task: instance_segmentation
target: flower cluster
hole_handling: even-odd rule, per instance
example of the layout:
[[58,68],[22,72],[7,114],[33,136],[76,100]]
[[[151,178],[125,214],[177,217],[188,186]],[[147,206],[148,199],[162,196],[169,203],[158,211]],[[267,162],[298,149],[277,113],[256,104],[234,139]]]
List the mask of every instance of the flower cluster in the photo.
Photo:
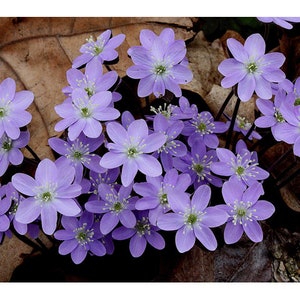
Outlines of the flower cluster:
[[[129,240],[129,251],[133,257],[142,256],[148,244],[158,250],[165,248],[164,231],[175,231],[175,243],[179,252],[186,252],[194,246],[197,241],[210,251],[216,250],[218,243],[213,227],[224,227],[224,239],[227,244],[238,242],[244,232],[254,243],[263,240],[263,232],[258,222],[272,217],[275,209],[271,202],[259,199],[264,193],[263,182],[269,177],[269,173],[259,166],[258,153],[249,150],[248,142],[260,138],[260,134],[254,131],[254,125],[263,128],[270,127],[275,139],[294,145],[294,154],[300,156],[300,113],[299,109],[300,89],[300,80],[289,82],[280,68],[286,58],[280,53],[265,53],[265,42],[261,34],[253,34],[247,38],[244,45],[231,37],[226,43],[233,57],[224,60],[219,66],[219,71],[225,76],[220,84],[225,88],[237,86],[238,101],[245,102],[257,95],[256,105],[262,114],[251,125],[245,118],[233,114],[228,121],[220,121],[208,110],[200,111],[198,106],[182,95],[181,85],[190,82],[193,76],[186,57],[186,46],[184,40],[176,40],[174,31],[168,27],[158,35],[149,30],[142,30],[140,34],[141,45],[132,47],[127,51],[133,63],[127,70],[127,76],[138,80],[137,93],[139,97],[151,96],[164,100],[165,92],[172,93],[178,104],[165,102],[159,107],[149,106],[149,115],[137,118],[128,110],[120,112],[115,104],[123,98],[118,89],[119,78],[116,72],[105,67],[107,62],[117,61],[118,53],[115,49],[126,39],[122,33],[113,37],[111,30],[104,31],[96,40],[90,37],[80,49],[81,55],[74,59],[72,66],[66,73],[68,84],[62,91],[66,97],[63,103],[56,106],[55,110],[61,119],[55,126],[56,132],[66,132],[59,137],[51,137],[48,142],[56,157],[55,161],[45,158],[38,163],[34,177],[25,173],[15,173],[9,182],[0,187],[0,240],[6,235],[10,236],[10,227],[20,235],[37,236],[36,227],[60,242],[58,252],[62,255],[70,254],[74,264],[82,263],[88,254],[100,256],[114,253],[114,240]],[[24,148],[29,143],[29,132],[23,129],[31,120],[31,115],[25,110],[33,100],[33,94],[27,91],[15,92],[15,82],[9,78],[0,83],[0,177],[4,174],[11,164],[18,165],[22,163],[23,155],[19,148]],[[224,137],[230,138],[233,130],[242,137],[235,142],[230,141],[224,146]],[[220,189],[224,202],[215,201],[214,189]]]

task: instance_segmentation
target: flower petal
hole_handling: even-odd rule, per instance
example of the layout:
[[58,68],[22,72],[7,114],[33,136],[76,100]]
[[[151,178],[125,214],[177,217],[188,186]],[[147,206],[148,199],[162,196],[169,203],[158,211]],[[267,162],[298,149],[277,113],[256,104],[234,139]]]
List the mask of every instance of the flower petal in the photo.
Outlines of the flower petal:
[[194,245],[196,239],[194,231],[191,229],[187,229],[185,226],[181,228],[176,232],[175,239],[176,246],[179,252],[181,253],[189,251]]

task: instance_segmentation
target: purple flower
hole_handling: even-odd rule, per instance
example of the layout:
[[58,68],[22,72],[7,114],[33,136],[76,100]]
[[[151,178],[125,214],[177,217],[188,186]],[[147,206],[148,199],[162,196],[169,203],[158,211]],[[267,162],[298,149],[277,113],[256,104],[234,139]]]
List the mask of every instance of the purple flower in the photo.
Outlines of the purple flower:
[[179,252],[183,253],[189,250],[194,246],[196,238],[209,250],[214,251],[217,247],[217,241],[210,227],[216,227],[225,223],[228,217],[226,212],[216,206],[214,207],[207,207],[211,196],[211,188],[207,185],[203,185],[198,187],[191,199],[186,193],[183,197],[174,192],[172,196],[169,200],[170,205],[173,212],[162,215],[158,218],[157,226],[163,230],[177,230],[175,238],[176,246]]
[[36,170],[35,178],[23,173],[18,173],[12,176],[12,183],[15,189],[21,193],[29,197],[20,202],[15,217],[18,222],[28,224],[32,222],[41,216],[41,220],[42,228],[45,233],[50,235],[55,231],[57,223],[57,212],[63,215],[70,216],[76,216],[81,212],[81,208],[77,203],[74,198],[81,194],[81,186],[78,184],[72,184],[74,178],[75,172],[74,168],[68,165],[56,163],[48,159],[43,159],[39,164]]
[[94,223],[94,214],[84,211],[79,219],[75,217],[70,217],[62,216],[61,222],[64,229],[56,231],[53,236],[58,240],[62,240],[63,241],[60,245],[58,250],[59,254],[64,255],[71,254],[71,259],[75,264],[79,264],[83,262],[86,257],[88,253],[98,256],[104,256],[106,253],[106,249],[102,242],[99,241],[103,236],[99,230],[98,223]]
[[251,152],[247,149],[247,145],[243,140],[239,140],[236,146],[236,156],[231,150],[224,148],[217,148],[216,153],[219,160],[218,162],[213,162],[211,165],[211,170],[216,174],[223,176],[230,176],[230,178],[236,178],[244,184],[249,186],[257,182],[257,181],[266,179],[269,175],[269,173],[258,166],[257,154],[255,151]]
[[14,139],[19,138],[20,134],[20,128],[29,124],[32,118],[31,114],[24,110],[33,102],[34,96],[32,92],[28,91],[22,91],[16,92],[16,85],[15,81],[11,78],[7,78],[0,83],[0,136],[1,138],[5,132],[9,138]]
[[280,68],[286,59],[282,53],[274,52],[265,54],[265,42],[260,34],[253,34],[247,38],[244,45],[233,38],[229,38],[227,41],[227,45],[233,57],[225,60],[221,62],[218,68],[221,74],[225,76],[221,82],[222,87],[228,88],[238,84],[237,93],[241,101],[245,102],[249,100],[255,91],[258,97],[265,99],[270,99],[272,96],[271,82],[282,82],[285,78],[285,74]]
[[78,68],[94,60],[98,60],[101,64],[106,61],[114,61],[118,56],[118,52],[114,49],[122,44],[125,38],[125,34],[119,34],[111,38],[112,32],[108,29],[98,36],[96,40],[91,36],[84,45],[82,45],[80,49],[81,55],[74,59],[73,63],[72,68]]
[[83,89],[78,88],[73,90],[72,95],[72,99],[68,98],[62,104],[54,106],[58,115],[64,119],[55,124],[55,131],[61,131],[68,128],[68,136],[71,141],[74,141],[80,134],[82,131],[87,137],[94,138],[98,138],[102,132],[102,128],[101,121],[115,120],[120,116],[120,112],[114,108],[110,106],[112,99],[112,93],[108,91],[99,92],[90,97],[86,93]]
[[255,126],[262,128],[271,128],[271,131],[274,137],[278,142],[282,139],[276,133],[281,131],[282,124],[286,122],[281,112],[282,105],[286,99],[286,94],[284,90],[279,90],[276,94],[273,101],[265,99],[261,99],[259,98],[255,101],[259,111],[264,115],[259,117],[255,120]]
[[[251,124],[246,118],[239,115],[237,115],[234,126],[234,131],[239,132],[240,132],[245,136],[247,135],[252,126],[252,122]],[[250,134],[248,138],[251,140],[254,138],[256,139],[260,139],[262,138],[261,135],[254,130],[250,133]]]
[[105,153],[100,161],[100,165],[105,168],[111,169],[122,165],[121,181],[124,186],[129,186],[133,181],[139,169],[143,174],[154,177],[161,175],[162,171],[161,165],[156,158],[148,154],[157,150],[165,144],[166,140],[166,136],[161,133],[155,133],[149,134],[148,126],[145,120],[140,119],[134,121],[129,125],[127,130],[120,124],[116,122],[111,122],[107,124],[107,134],[114,143],[108,143],[107,146],[109,152]]
[[6,171],[10,163],[13,165],[20,165],[22,162],[24,157],[23,154],[20,149],[21,148],[25,147],[28,143],[30,138],[29,132],[27,131],[21,131],[19,137],[16,139],[10,139],[5,132],[0,139],[0,176],[2,176]]
[[235,179],[225,182],[222,188],[222,195],[227,205],[219,205],[228,213],[229,217],[225,227],[224,236],[225,242],[228,244],[232,244],[238,241],[244,232],[254,242],[260,242],[263,238],[263,233],[258,221],[267,219],[274,213],[275,209],[273,205],[269,202],[264,200],[258,200],[260,196],[264,193],[261,183],[256,182],[248,188],[239,181]]
[[179,158],[175,158],[173,163],[175,168],[184,173],[189,174],[191,178],[191,182],[194,186],[196,190],[200,185],[207,184],[211,184],[218,187],[222,187],[222,180],[216,176],[212,174],[210,166],[214,162],[218,160],[215,150],[209,150],[207,151],[206,147],[203,143],[198,141],[193,144],[191,148],[191,152],[189,152],[184,156]]
[[1,242],[3,237],[3,233],[7,231],[9,229],[10,225],[10,220],[7,214],[11,205],[11,200],[9,197],[5,197],[6,191],[7,186],[5,184],[4,186],[0,186],[0,244]]
[[[86,66],[84,75],[81,71],[76,69],[72,68],[68,70],[66,74],[69,85],[63,88],[63,93],[70,97],[74,89],[79,88],[84,90],[89,97],[90,97],[97,93],[109,90],[116,82],[118,78],[118,74],[114,71],[110,71],[104,74],[103,73],[103,67],[101,63],[97,60],[93,60]],[[121,95],[116,92],[112,92],[112,102],[115,102],[121,99]]]
[[286,29],[291,29],[294,27],[288,22],[293,22],[297,23],[300,22],[300,18],[298,17],[257,17],[258,20],[264,23],[269,23],[273,22],[274,23],[277,25]]
[[283,141],[289,144],[293,144],[293,151],[296,156],[300,156],[300,133],[299,129],[300,125],[300,107],[298,103],[298,99],[294,93],[289,93],[286,97],[284,101],[281,106],[281,111],[282,115],[286,122],[282,123],[280,127],[273,128],[274,132],[279,141]]
[[75,169],[75,181],[78,182],[82,181],[84,167],[90,170],[101,173],[107,171],[99,165],[100,161],[100,156],[93,153],[91,153],[98,149],[103,142],[105,136],[101,135],[98,139],[87,138],[82,132],[74,141],[70,141],[69,137],[66,142],[62,139],[54,137],[49,139],[48,142],[51,148],[62,156],[62,157],[58,159],[66,159]]
[[142,46],[138,46],[132,47],[128,50],[128,54],[131,58],[135,66],[128,67],[127,71],[127,75],[132,78],[136,79],[140,79],[138,86],[138,97],[146,97],[153,93],[157,98],[165,95],[165,90],[168,90],[173,93],[179,98],[182,94],[179,84],[184,84],[190,82],[193,76],[191,71],[187,66],[185,61],[186,49],[185,42],[182,40],[175,40],[173,29],[165,28],[158,37],[149,30],[142,30],[140,34],[140,38]]
[[147,215],[147,211],[140,211],[136,213],[136,223],[130,228],[122,226],[113,230],[112,235],[113,239],[117,240],[121,240],[130,239],[129,246],[130,252],[133,257],[140,257],[144,252],[148,243],[153,247],[161,251],[165,246],[165,242],[162,236],[157,232],[159,228],[149,223],[149,220]]
[[191,180],[190,176],[187,174],[180,174],[179,176],[177,170],[171,169],[166,172],[165,176],[151,177],[146,177],[147,182],[135,183],[133,186],[134,191],[138,194],[142,196],[142,198],[138,199],[134,207],[138,210],[149,210],[149,220],[151,224],[156,225],[157,220],[159,216],[169,211],[170,207],[168,200],[170,191],[175,191],[180,195],[185,194],[186,189],[190,186]]
[[219,144],[219,139],[216,133],[223,133],[228,129],[229,125],[223,122],[215,121],[211,113],[207,111],[202,111],[193,117],[191,120],[185,121],[185,126],[182,131],[182,135],[188,136],[188,143],[190,146],[197,141],[201,141],[208,147],[213,148],[217,148]]
[[100,221],[100,231],[105,235],[109,233],[116,227],[119,222],[126,227],[133,227],[136,221],[135,215],[131,211],[135,209],[135,203],[138,197],[131,197],[130,194],[132,190],[132,185],[126,187],[122,186],[118,189],[107,184],[100,184],[98,190],[100,200],[88,201],[85,205],[86,210],[95,213],[103,215]]
[[163,167],[165,171],[171,169],[173,166],[173,157],[180,157],[184,156],[187,152],[187,148],[185,144],[180,140],[176,139],[184,128],[184,123],[179,120],[175,121],[170,124],[166,118],[162,114],[158,114],[154,117],[153,124],[154,132],[159,132],[165,134],[167,139],[164,145],[155,152],[154,155],[159,157]]

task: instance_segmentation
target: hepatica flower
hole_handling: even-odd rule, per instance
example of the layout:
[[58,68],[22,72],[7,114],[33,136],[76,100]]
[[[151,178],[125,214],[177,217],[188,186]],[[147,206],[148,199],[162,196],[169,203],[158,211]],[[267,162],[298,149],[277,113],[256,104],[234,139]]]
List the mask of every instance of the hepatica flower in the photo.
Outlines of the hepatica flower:
[[138,46],[132,47],[128,50],[128,54],[131,58],[135,66],[128,67],[127,71],[127,75],[132,78],[136,79],[140,79],[138,86],[138,96],[143,97],[148,96],[153,93],[157,98],[165,95],[165,91],[168,90],[173,93],[176,97],[180,97],[182,94],[179,84],[184,84],[190,82],[193,76],[191,71],[187,66],[185,61],[186,47],[183,40],[174,40],[174,31],[168,28],[163,30],[159,36],[155,35],[151,30],[142,30],[140,34],[140,38],[142,46]]
[[162,236],[158,232],[159,228],[150,224],[147,214],[147,210],[136,212],[136,223],[130,228],[122,226],[115,229],[112,233],[113,239],[117,240],[121,240],[130,239],[129,246],[130,252],[133,257],[140,257],[144,252],[148,243],[156,249],[161,250],[165,247],[165,242]]
[[7,211],[8,212],[11,205],[11,200],[9,197],[5,197],[6,191],[6,185],[2,186],[0,186],[0,244],[1,242],[3,237],[3,233],[7,231],[9,229],[10,225],[10,220],[7,215]]
[[188,143],[190,146],[197,141],[201,141],[208,147],[213,148],[217,148],[219,144],[219,139],[216,133],[223,133],[228,129],[229,125],[223,122],[215,121],[211,113],[207,111],[202,111],[193,117],[191,120],[185,121],[185,126],[182,132],[183,135],[188,136]]
[[30,138],[29,133],[28,131],[22,131],[21,130],[20,135],[17,139],[14,140],[7,136],[6,132],[3,135],[0,139],[0,176],[2,176],[6,171],[10,163],[13,165],[20,165],[22,162],[24,157],[23,154],[20,149],[21,148],[25,147],[28,143]]
[[103,215],[100,221],[100,231],[105,235],[111,232],[117,225],[120,221],[125,227],[133,227],[136,221],[135,215],[131,211],[135,209],[135,203],[138,197],[131,197],[132,185],[126,187],[122,186],[118,188],[107,184],[99,184],[98,190],[100,201],[96,200],[88,201],[85,205],[85,207],[88,211],[99,214],[103,214]]
[[12,176],[12,184],[17,191],[28,197],[21,202],[20,203],[17,212],[15,216],[16,220],[21,223],[28,224],[34,221],[40,216],[42,228],[45,233],[51,235],[55,231],[57,224],[57,213],[68,216],[76,216],[81,212],[81,208],[77,203],[74,198],[81,194],[81,185],[73,183],[75,172],[74,168],[65,164],[58,164],[46,158],[41,161],[36,169],[35,178],[23,173],[18,173]]
[[68,128],[68,136],[71,141],[74,141],[80,134],[82,131],[87,137],[94,138],[98,138],[102,132],[102,128],[101,121],[115,120],[120,116],[120,112],[116,109],[110,106],[112,99],[112,94],[108,91],[102,91],[90,97],[86,94],[84,90],[78,88],[73,90],[72,95],[72,99],[68,98],[61,104],[54,107],[58,115],[64,119],[55,124],[55,131],[61,131]]
[[265,200],[258,200],[264,192],[261,183],[256,182],[248,188],[239,181],[235,179],[225,182],[222,188],[222,194],[226,204],[220,206],[228,213],[229,217],[224,230],[224,239],[227,244],[232,244],[238,241],[244,232],[254,242],[260,242],[263,238],[263,232],[258,222],[258,221],[268,219],[275,211],[273,204]]
[[196,190],[200,185],[207,184],[211,184],[218,187],[222,187],[222,180],[216,176],[211,172],[211,164],[218,160],[216,153],[214,149],[207,151],[206,147],[203,143],[198,141],[199,142],[195,142],[191,148],[191,152],[187,152],[186,156],[174,158],[174,167],[178,170],[184,173],[189,174],[191,178],[191,182],[194,186]]
[[73,63],[72,68],[78,68],[88,63],[93,60],[98,60],[101,64],[106,61],[110,61],[115,60],[118,56],[118,52],[114,49],[122,44],[125,38],[125,34],[119,34],[111,38],[112,32],[108,29],[98,36],[96,40],[91,36],[84,45],[82,45],[80,49],[81,55],[74,59]]
[[62,240],[63,241],[60,245],[58,250],[59,254],[64,255],[71,254],[71,259],[75,264],[79,264],[83,262],[86,257],[88,253],[98,256],[102,256],[106,254],[106,249],[102,242],[99,241],[103,236],[99,230],[99,226],[98,223],[94,222],[94,214],[84,211],[79,219],[75,217],[70,217],[62,216],[61,222],[64,229],[59,230],[54,233],[54,237],[58,240]]
[[75,169],[75,179],[79,182],[81,181],[83,174],[83,168],[85,167],[90,170],[101,173],[107,171],[99,165],[100,160],[100,156],[93,153],[102,144],[104,139],[103,135],[96,139],[92,139],[87,137],[81,133],[74,141],[70,141],[70,139],[65,140],[58,138],[54,137],[49,139],[48,142],[51,148],[62,156],[62,157],[58,159],[66,159]]
[[218,68],[221,74],[225,76],[221,82],[222,87],[227,88],[231,87],[237,84],[237,93],[241,101],[246,102],[251,98],[254,92],[262,99],[270,99],[272,96],[272,90],[271,83],[284,81],[285,77],[285,73],[280,69],[286,59],[282,53],[274,52],[265,54],[265,42],[260,34],[253,34],[248,37],[243,45],[232,37],[227,40],[227,45],[233,57],[225,60],[221,62]]
[[108,169],[118,167],[122,165],[121,181],[124,186],[129,186],[133,181],[138,171],[141,171],[143,174],[154,177],[162,174],[162,168],[158,160],[149,154],[157,150],[165,144],[166,140],[166,136],[161,133],[155,133],[149,134],[148,126],[145,120],[141,119],[134,121],[129,125],[127,130],[120,124],[116,122],[112,122],[108,123],[106,128],[108,136],[114,142],[106,144],[109,151],[104,154],[100,162],[101,166]]
[[[116,82],[118,78],[118,74],[114,71],[110,71],[104,74],[103,73],[103,67],[101,63],[97,60],[93,60],[86,66],[84,75],[80,70],[72,68],[67,71],[66,74],[69,85],[63,88],[62,91],[68,96],[72,97],[72,91],[77,88],[80,88],[85,91],[88,96],[90,97],[99,92],[106,91],[110,89]],[[112,92],[112,102],[114,102],[121,99],[121,94],[114,92]]]
[[138,199],[134,207],[138,210],[149,210],[149,220],[151,224],[156,225],[157,220],[159,216],[167,212],[171,209],[168,201],[170,192],[175,190],[178,195],[185,194],[186,189],[190,186],[191,180],[190,176],[187,174],[178,174],[177,170],[171,169],[166,172],[165,177],[161,176],[153,177],[146,176],[147,182],[134,183],[133,187],[134,191],[143,198]]
[[296,23],[300,22],[300,18],[298,17],[257,17],[258,20],[264,23],[272,23],[272,22],[281,27],[287,29],[292,29],[293,27],[293,25],[289,23],[291,22],[294,23],[294,22]]
[[197,238],[202,243],[205,248],[212,251],[217,248],[217,241],[211,229],[209,228],[219,226],[225,223],[228,217],[226,212],[216,206],[214,207],[207,207],[211,196],[211,188],[207,185],[203,185],[198,187],[191,199],[186,193],[183,197],[175,192],[169,200],[170,205],[173,212],[162,215],[158,218],[157,225],[160,229],[169,231],[170,230],[177,230],[175,238],[176,246],[179,252],[183,253],[191,249],[194,245]]
[[269,173],[258,166],[257,154],[255,151],[251,152],[247,149],[246,143],[242,140],[239,140],[236,146],[236,155],[228,149],[224,148],[217,148],[216,153],[219,161],[211,163],[211,170],[216,174],[223,176],[230,176],[230,178],[235,178],[237,179],[246,185],[249,186],[258,181],[268,178]]
[[15,81],[11,78],[7,78],[1,82],[0,87],[0,136],[1,138],[5,132],[10,139],[15,139],[19,138],[20,134],[20,128],[29,124],[32,118],[31,114],[28,112],[26,110],[33,101],[34,97],[33,93],[29,91],[22,91],[16,92],[16,85]]

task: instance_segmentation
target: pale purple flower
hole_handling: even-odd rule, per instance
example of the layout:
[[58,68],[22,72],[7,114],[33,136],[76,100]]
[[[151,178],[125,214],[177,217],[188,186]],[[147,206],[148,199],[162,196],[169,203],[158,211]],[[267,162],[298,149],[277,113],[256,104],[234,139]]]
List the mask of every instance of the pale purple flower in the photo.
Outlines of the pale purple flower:
[[191,184],[193,184],[195,189],[204,184],[211,184],[218,187],[222,187],[222,180],[218,177],[212,174],[210,166],[213,162],[218,161],[215,149],[207,150],[205,145],[201,142],[198,141],[193,144],[191,148],[191,152],[187,152],[185,156],[178,158],[174,158],[173,161],[174,167],[181,172],[189,174],[191,178]]
[[12,183],[15,189],[28,197],[19,203],[18,209],[15,216],[16,220],[21,223],[28,224],[34,221],[41,215],[41,223],[44,233],[51,235],[55,231],[57,224],[57,213],[68,216],[77,216],[82,210],[74,198],[81,194],[81,185],[73,183],[75,173],[75,169],[68,165],[54,162],[46,158],[44,159],[38,164],[34,178],[26,174],[18,173],[12,176]]
[[188,136],[188,143],[190,146],[197,141],[201,141],[208,147],[213,149],[218,147],[219,143],[219,139],[216,133],[221,133],[225,132],[228,128],[229,124],[219,121],[215,121],[211,113],[207,111],[202,111],[189,120],[185,121],[185,126],[182,131],[182,135]]
[[[233,130],[236,132],[240,132],[245,136],[247,135],[249,131],[252,127],[252,123],[247,120],[246,117],[245,117],[238,115],[237,115],[234,126]],[[259,133],[254,130],[252,130],[248,138],[250,140],[254,139],[253,138],[257,139],[261,139],[262,137]]]
[[6,185],[2,186],[0,186],[0,244],[1,242],[3,237],[3,233],[4,233],[9,230],[10,224],[10,220],[7,214],[11,205],[11,200],[9,197],[5,197],[6,191]]
[[282,139],[276,133],[281,131],[282,124],[286,122],[281,112],[282,105],[286,99],[286,94],[284,90],[279,90],[275,96],[273,101],[271,100],[258,98],[256,101],[256,105],[260,111],[263,115],[259,117],[255,120],[255,126],[262,128],[271,128],[272,134],[277,141],[279,141]]
[[289,22],[296,23],[300,22],[300,17],[257,17],[258,20],[264,23],[272,23],[272,22],[281,27],[287,29],[292,29],[293,27],[293,25]]
[[[65,95],[71,97],[74,89],[79,88],[84,90],[89,97],[90,97],[99,92],[107,91],[117,82],[118,78],[118,74],[114,71],[110,71],[104,74],[103,73],[103,66],[98,60],[93,60],[86,66],[84,75],[80,70],[72,68],[68,70],[66,74],[69,85],[63,88],[62,90]],[[121,95],[119,93],[112,91],[112,102],[115,102],[121,99]]]
[[9,138],[14,139],[19,138],[20,134],[20,128],[29,124],[32,118],[31,114],[28,112],[26,110],[33,101],[34,97],[33,93],[29,91],[22,91],[16,92],[16,85],[15,81],[11,78],[7,78],[0,83],[0,136],[1,138],[5,132]]
[[61,104],[55,106],[55,110],[59,116],[64,119],[56,123],[55,128],[56,131],[62,131],[68,128],[68,136],[71,141],[74,141],[80,134],[82,131],[87,137],[94,138],[98,138],[102,132],[102,125],[100,121],[104,121],[115,120],[120,116],[120,112],[116,109],[110,106],[112,99],[112,93],[108,91],[99,92],[90,97],[86,93],[83,89],[78,88],[73,90],[72,95],[72,99],[68,98]]
[[153,93],[157,98],[165,95],[165,91],[168,90],[173,93],[176,97],[180,97],[182,94],[179,84],[185,84],[191,81],[193,76],[191,71],[187,66],[185,59],[186,51],[185,41],[181,40],[175,40],[173,29],[167,28],[158,36],[149,30],[141,30],[140,37],[142,46],[136,46],[132,47],[128,50],[128,54],[131,58],[134,64],[134,65],[128,68],[126,73],[130,77],[136,79],[140,79],[138,86],[138,97],[146,97]]
[[113,239],[117,240],[121,240],[130,239],[129,246],[130,252],[133,257],[140,257],[144,252],[148,243],[156,249],[161,250],[165,247],[165,242],[163,237],[158,232],[159,228],[150,224],[147,214],[147,210],[143,210],[145,211],[140,211],[136,212],[136,223],[130,228],[122,226],[115,229],[112,233]]
[[285,73],[280,69],[286,59],[282,53],[274,52],[265,54],[265,42],[261,35],[256,33],[248,37],[243,46],[240,42],[233,38],[229,38],[227,41],[227,45],[233,57],[225,60],[221,62],[218,68],[221,74],[225,76],[221,82],[222,87],[229,88],[237,84],[237,94],[241,101],[246,102],[251,98],[254,92],[262,99],[270,99],[272,96],[272,88],[271,83],[284,81],[285,77]]
[[202,243],[205,248],[212,251],[217,248],[217,241],[210,227],[216,227],[224,224],[227,220],[228,216],[226,212],[217,206],[213,207],[207,207],[211,197],[211,188],[207,185],[200,185],[191,198],[186,193],[183,197],[175,192],[169,200],[170,205],[173,212],[167,213],[162,215],[158,218],[157,225],[160,229],[170,231],[177,230],[175,238],[176,247],[180,253],[188,251],[193,247],[197,238]]
[[54,233],[54,237],[58,240],[62,240],[63,241],[59,246],[58,250],[59,254],[64,255],[71,254],[71,259],[75,264],[79,264],[83,262],[86,257],[88,253],[93,255],[100,256],[104,256],[106,253],[106,249],[102,242],[98,240],[104,237],[99,230],[99,227],[98,223],[94,222],[94,214],[84,211],[79,219],[75,217],[62,216],[61,223],[64,229],[59,230]]
[[24,156],[20,149],[24,147],[29,143],[30,135],[28,131],[21,131],[19,137],[16,139],[10,139],[5,132],[0,139],[0,176],[2,176],[6,171],[10,163],[13,165],[19,165],[23,162]]
[[143,198],[138,199],[134,207],[138,210],[149,210],[149,220],[151,224],[156,225],[157,220],[160,215],[165,213],[170,210],[170,206],[168,201],[169,197],[169,191],[175,191],[180,195],[185,194],[186,189],[190,186],[191,182],[191,177],[187,174],[178,174],[177,170],[171,169],[166,172],[165,176],[152,177],[146,176],[147,182],[134,183],[133,187],[134,191]]
[[283,91],[286,93],[288,93],[293,92],[294,86],[294,85],[289,79],[285,78],[284,80],[278,83],[273,83],[271,84],[272,88],[272,91],[273,95],[276,95],[278,92]]
[[154,118],[153,122],[153,126],[154,132],[158,132],[162,133],[167,137],[166,141],[163,146],[158,149],[158,150],[154,152],[154,157],[159,157],[162,164],[164,170],[167,171],[173,167],[173,157],[180,157],[184,156],[187,152],[187,148],[185,144],[177,138],[180,134],[184,127],[184,123],[180,120],[175,121],[170,124],[166,118],[162,114],[157,114]]
[[84,45],[81,46],[80,51],[82,54],[74,59],[73,63],[72,68],[78,68],[94,60],[98,61],[102,64],[103,62],[115,60],[118,56],[118,52],[114,49],[122,44],[125,38],[125,34],[119,34],[111,38],[112,34],[110,28],[98,36],[96,40],[91,36]]
[[48,139],[48,143],[53,150],[59,154],[63,156],[58,159],[66,159],[69,163],[69,164],[75,168],[75,182],[81,182],[83,175],[84,167],[90,170],[100,173],[107,171],[99,165],[101,157],[93,152],[97,150],[103,142],[105,137],[101,134],[99,138],[94,138],[94,139],[86,137],[82,132],[74,141],[70,141],[69,137],[66,141],[60,138],[55,137]]
[[162,174],[162,168],[158,160],[149,154],[159,149],[166,141],[166,136],[161,133],[155,133],[149,134],[149,130],[146,121],[142,119],[133,121],[129,126],[127,130],[120,124],[116,122],[112,122],[108,123],[106,128],[108,136],[114,142],[106,144],[109,152],[105,153],[100,161],[100,165],[105,168],[111,169],[122,165],[121,181],[124,186],[129,186],[133,181],[138,171],[139,171],[146,175],[154,177]]
[[[154,112],[155,114],[159,114],[163,116],[171,123],[175,121],[180,120],[190,119],[194,117],[198,113],[198,109],[196,105],[194,104],[191,105],[186,97],[180,96],[178,105],[169,104],[168,106],[166,102],[162,107],[161,105],[157,108],[156,108],[152,106],[150,107],[150,111]],[[153,120],[155,116],[147,116],[148,120]]]
[[296,156],[300,156],[300,129],[299,131],[300,125],[300,107],[297,101],[296,95],[293,93],[289,93],[286,97],[284,101],[281,106],[281,110],[282,115],[286,122],[282,123],[280,127],[274,127],[274,133],[278,139],[287,143],[293,145],[293,151]]
[[127,187],[121,186],[119,187],[106,184],[100,184],[98,188],[98,193],[101,200],[88,201],[85,205],[86,210],[95,213],[99,214],[103,214],[100,221],[100,231],[105,235],[109,233],[116,227],[119,222],[126,227],[131,227],[135,224],[136,220],[135,216],[132,211],[135,209],[135,204],[137,196],[131,197],[132,185]]
[[268,172],[258,166],[258,162],[257,153],[254,151],[250,152],[247,147],[246,143],[242,140],[238,140],[236,147],[236,155],[231,150],[224,148],[217,148],[216,153],[219,161],[211,163],[211,170],[216,174],[223,176],[230,176],[230,178],[236,178],[244,184],[248,186],[252,185],[258,181],[268,178],[269,174]]
[[227,205],[220,205],[227,213],[229,217],[225,227],[224,236],[225,242],[228,244],[232,244],[238,241],[244,232],[254,242],[260,242],[263,238],[263,232],[258,222],[258,221],[267,219],[274,213],[275,209],[272,203],[265,200],[258,200],[260,196],[264,193],[262,184],[257,182],[247,188],[237,180],[236,179],[225,182],[222,188],[222,195]]

